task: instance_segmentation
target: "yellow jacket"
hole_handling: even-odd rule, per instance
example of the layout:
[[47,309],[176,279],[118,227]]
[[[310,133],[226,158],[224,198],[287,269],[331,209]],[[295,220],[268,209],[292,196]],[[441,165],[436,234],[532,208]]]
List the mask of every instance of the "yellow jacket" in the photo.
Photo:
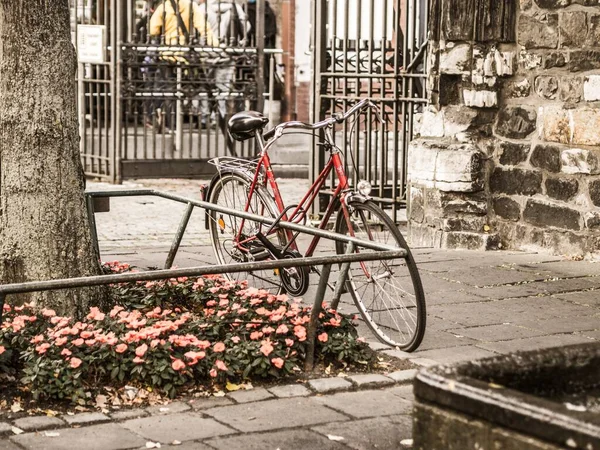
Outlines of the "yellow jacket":
[[[165,0],[157,7],[150,20],[150,35],[161,35],[161,28],[165,38],[165,45],[184,45],[186,42],[184,34],[179,27],[179,22],[173,8],[170,0]],[[204,15],[197,4],[191,0],[174,0],[177,2],[180,15],[190,35],[192,35],[193,31],[190,26],[190,12],[192,9],[193,27],[199,34],[201,38],[206,38],[206,44],[210,46],[219,46],[218,40],[213,34],[209,24]]]

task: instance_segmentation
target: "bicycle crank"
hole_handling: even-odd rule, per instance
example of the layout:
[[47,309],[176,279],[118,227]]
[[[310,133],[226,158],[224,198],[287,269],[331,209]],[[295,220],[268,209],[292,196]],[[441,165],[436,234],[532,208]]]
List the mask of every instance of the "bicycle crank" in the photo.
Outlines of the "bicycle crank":
[[[297,297],[304,295],[307,291],[309,287],[309,276],[310,272],[309,267],[305,266],[300,267],[294,267],[281,269],[280,274],[282,285],[287,293],[292,296]],[[298,258],[302,256],[298,251],[286,251],[284,255],[284,259],[291,259]]]

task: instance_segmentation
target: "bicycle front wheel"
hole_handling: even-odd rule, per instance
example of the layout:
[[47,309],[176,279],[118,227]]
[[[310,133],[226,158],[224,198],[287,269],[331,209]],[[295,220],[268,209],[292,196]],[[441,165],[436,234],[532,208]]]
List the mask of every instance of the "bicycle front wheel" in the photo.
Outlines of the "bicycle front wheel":
[[[365,323],[373,332],[381,342],[408,351],[413,351],[418,347],[424,336],[426,321],[426,308],[421,280],[413,257],[405,240],[397,227],[385,212],[371,201],[362,202],[356,201],[348,205],[349,218],[345,217],[341,208],[336,221],[336,232],[352,235],[358,238],[405,249],[408,253],[406,257],[392,260],[363,262],[351,264],[346,286]],[[346,253],[347,244],[338,241],[335,248],[338,254]],[[373,251],[360,248],[354,252]]]
[[[219,264],[232,264],[242,262],[261,261],[273,259],[269,253],[255,236],[258,232],[266,233],[269,225],[213,211],[210,211],[207,216],[209,223],[209,229],[214,252]],[[220,176],[211,190],[208,202],[239,211],[269,217],[276,217],[276,206],[273,200],[263,187],[257,186],[249,199],[251,180],[237,173],[225,173]],[[282,293],[282,286],[279,269],[270,269],[228,274],[228,278],[235,281],[248,280],[248,286],[260,289],[264,289],[274,294]],[[272,243],[280,248],[284,248],[286,241],[285,234],[280,230],[268,236]]]

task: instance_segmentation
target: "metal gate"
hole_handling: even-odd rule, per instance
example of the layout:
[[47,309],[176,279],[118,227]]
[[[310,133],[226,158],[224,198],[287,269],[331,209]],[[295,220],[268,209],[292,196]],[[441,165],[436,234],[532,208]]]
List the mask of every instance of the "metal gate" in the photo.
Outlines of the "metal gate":
[[[392,219],[399,220],[399,211],[406,203],[406,177],[408,145],[412,138],[415,117],[426,103],[426,61],[428,0],[313,0],[314,91],[313,120],[320,120],[326,116],[348,109],[358,99],[369,98],[380,107],[381,121],[374,112],[369,112],[359,119],[359,123],[346,125],[336,134],[337,144],[342,150],[354,185],[360,180],[367,180],[373,185],[372,196],[385,207],[391,208]],[[324,166],[326,156],[320,146],[313,146],[310,173],[313,180]],[[333,177],[322,195],[323,205],[335,182]]]
[[[254,153],[249,143],[244,145],[230,140],[225,127],[231,114],[246,108],[262,110],[265,85],[262,80],[276,77],[264,68],[264,0],[253,3],[236,3],[229,0],[208,0],[204,2],[180,0],[71,0],[73,31],[79,54],[79,95],[81,154],[84,169],[87,175],[118,182],[124,178],[166,176],[199,176],[212,172],[207,160],[213,157],[228,154],[247,157]],[[269,50],[270,59],[278,52]]]

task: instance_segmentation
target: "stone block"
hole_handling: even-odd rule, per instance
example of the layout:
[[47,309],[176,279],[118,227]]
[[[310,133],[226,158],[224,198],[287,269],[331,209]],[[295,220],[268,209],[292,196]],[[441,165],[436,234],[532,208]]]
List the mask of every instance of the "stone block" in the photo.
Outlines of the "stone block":
[[355,375],[348,377],[348,380],[352,382],[356,387],[360,389],[371,388],[375,388],[388,386],[394,384],[394,380],[383,375],[377,374],[362,374],[358,375]]
[[212,397],[200,398],[196,399],[190,402],[190,406],[195,410],[203,410],[221,406],[225,406],[232,405],[233,401],[226,397],[218,397],[210,396]]
[[[312,429],[324,435],[344,436],[344,440],[341,442],[347,444],[349,448],[358,450],[367,449],[403,449],[402,441],[412,437],[410,420],[403,421],[400,424],[392,422],[389,417],[377,417],[363,420],[321,425]],[[410,419],[410,416],[398,416],[406,419]]]
[[513,221],[518,221],[521,216],[521,211],[519,203],[508,197],[498,197],[493,199],[493,206],[495,214],[505,219]]
[[[321,435],[314,431],[302,429],[287,430],[246,434],[216,438],[206,441],[210,446],[205,447],[198,443],[194,443],[188,450],[233,450],[237,449],[250,450],[276,449],[295,450],[313,449],[326,450],[347,450],[348,447],[338,442],[333,441]],[[180,447],[173,447],[172,450],[176,450]]]
[[529,199],[527,202],[523,212],[523,220],[538,227],[552,227],[573,230],[581,230],[581,215],[578,211],[565,207],[540,202],[535,200]]
[[435,111],[429,108],[423,113],[422,118],[422,123],[419,132],[420,135],[424,137],[442,137],[445,135],[444,126],[444,119],[442,111]]
[[411,185],[409,189],[408,216],[410,221],[418,223],[423,223],[425,215],[423,189]]
[[172,402],[165,405],[157,405],[147,408],[147,412],[152,415],[159,414],[168,414],[179,413],[187,411],[191,409],[190,405],[184,402]]
[[588,28],[587,25],[587,14],[581,11],[562,12],[559,16],[559,26],[560,40],[559,45],[562,47],[582,47],[587,39]]
[[596,146],[600,145],[600,109],[592,108],[582,108],[580,109],[572,110],[570,111],[572,123],[572,143],[576,145],[585,145]]
[[0,435],[6,434],[11,432],[12,428],[12,425],[8,423],[2,422],[0,422]]
[[459,75],[470,71],[471,65],[471,45],[467,44],[457,44],[459,45],[446,46],[445,49],[441,50],[439,54],[439,69],[441,74],[450,74]]
[[470,216],[463,217],[452,217],[443,220],[442,230],[446,232],[458,231],[477,232],[482,232],[484,228],[487,223],[487,216],[478,216],[474,217]]
[[519,54],[519,63],[524,69],[529,70],[534,70],[539,69],[542,65],[542,55],[526,51],[525,47],[522,48]]
[[510,139],[526,139],[536,128],[536,123],[537,115],[535,111],[531,109],[527,109],[520,107],[509,106],[500,110],[498,116],[498,120],[496,124],[496,133]]
[[124,420],[128,420],[146,416],[149,414],[145,410],[141,409],[133,409],[129,410],[123,410],[117,411],[110,413],[111,419],[118,421]]
[[600,40],[600,15],[590,15],[589,19],[590,23],[590,27],[589,28],[587,45],[593,47],[597,45]]
[[472,214],[483,215],[487,214],[487,201],[480,201],[476,199],[456,198],[452,198],[449,196],[444,196],[442,211],[444,216],[460,214]]
[[502,193],[510,195],[533,195],[541,193],[542,175],[539,171],[516,169],[505,170],[500,168],[496,168],[490,178],[490,188],[493,193]]
[[569,57],[568,66],[568,70],[572,72],[579,72],[586,71],[595,70],[600,68],[600,50],[579,50],[570,52]]
[[579,184],[577,180],[573,179],[551,178],[547,178],[545,182],[546,194],[550,197],[557,200],[566,201],[571,200],[577,193],[579,188]]
[[88,425],[94,423],[105,422],[111,419],[107,416],[98,412],[91,412],[87,413],[82,413],[76,414],[72,416],[66,415],[61,418],[70,425]]
[[519,80],[510,79],[509,81],[505,82],[503,90],[504,94],[509,98],[518,98],[529,97],[531,90],[531,85],[527,77]]
[[268,389],[275,396],[279,398],[304,397],[311,395],[311,391],[303,385],[299,384],[292,384],[290,385],[276,386]]
[[351,382],[343,378],[323,378],[321,379],[314,379],[309,381],[308,384],[311,389],[317,393],[322,394],[338,391],[347,390],[351,388],[352,386]]
[[549,14],[537,16],[530,16],[523,14],[519,16],[518,27],[518,39],[519,43],[528,49],[537,48],[557,48],[559,35],[558,26],[558,14]]
[[598,231],[600,228],[600,214],[596,213],[589,212],[584,214],[584,216],[585,228],[586,228],[593,231]]
[[407,370],[404,370],[393,372],[386,375],[398,383],[411,383],[416,376],[418,371],[415,369],[411,369]]
[[483,155],[474,145],[464,144],[453,144],[437,141],[413,140],[410,145],[409,154],[409,174],[411,183],[425,187],[438,189],[444,191],[471,192],[482,189],[482,173]]
[[410,412],[412,408],[411,402],[403,398],[392,388],[383,390],[364,390],[353,392],[340,393],[328,396],[312,397],[311,400],[317,405],[325,405],[350,416],[358,418],[375,417],[396,414],[406,414]]
[[532,166],[546,170],[550,172],[557,173],[561,171],[562,164],[561,161],[561,149],[552,145],[539,144],[534,147],[530,157],[530,162]]
[[584,100],[589,102],[594,101],[600,101],[600,75],[590,75],[585,77],[585,80],[583,84],[583,94]]
[[542,66],[544,69],[561,68],[566,66],[567,62],[567,55],[562,52],[549,52],[543,55],[543,59]]
[[228,397],[232,399],[238,403],[246,403],[264,400],[268,399],[274,396],[264,388],[256,388],[249,390],[239,390],[228,394]]
[[[442,248],[453,249],[482,250],[480,251],[497,249],[500,242],[498,235],[492,234],[465,232],[450,232],[443,235],[442,244]],[[415,360],[411,359],[410,361],[416,364],[425,365]]]
[[496,144],[496,150],[495,150],[499,157],[500,164],[505,165],[517,165],[525,161],[529,153],[530,147],[528,144],[518,144],[510,142],[504,141],[498,141]]
[[25,431],[37,431],[60,427],[66,424],[60,419],[56,417],[42,416],[31,416],[21,418],[14,421],[14,425],[19,428]]
[[486,108],[495,107],[498,103],[497,95],[498,95],[496,91],[483,90],[479,90],[463,89],[463,100],[465,105],[471,107]]
[[477,127],[493,121],[495,114],[487,112],[461,105],[450,105],[443,108],[444,122],[444,131],[446,136],[451,137],[455,136],[460,133],[469,131]]
[[539,76],[535,79],[534,87],[536,94],[542,98],[550,100],[556,99],[558,95],[559,85],[558,77],[554,76],[543,75]]
[[598,150],[572,148],[574,149],[567,149],[562,151],[561,156],[561,165],[562,163],[561,172],[569,174],[594,174],[592,175],[600,174],[600,165],[599,161],[600,153]]
[[594,181],[590,181],[588,186],[589,190],[590,199],[594,205],[595,206],[600,206],[600,180],[592,180]]
[[538,108],[538,134],[541,139],[550,142],[569,143],[571,138],[571,120],[569,111],[559,106],[546,106]]
[[514,74],[514,64],[516,57],[515,51],[501,51],[495,50],[494,55],[495,73],[499,76],[509,76]]
[[536,5],[541,8],[546,9],[554,9],[566,7],[570,5],[571,4],[571,0],[534,0]]
[[561,77],[559,84],[559,96],[560,100],[566,103],[578,103],[581,99],[583,95],[583,81],[582,77],[574,76],[576,77]]

